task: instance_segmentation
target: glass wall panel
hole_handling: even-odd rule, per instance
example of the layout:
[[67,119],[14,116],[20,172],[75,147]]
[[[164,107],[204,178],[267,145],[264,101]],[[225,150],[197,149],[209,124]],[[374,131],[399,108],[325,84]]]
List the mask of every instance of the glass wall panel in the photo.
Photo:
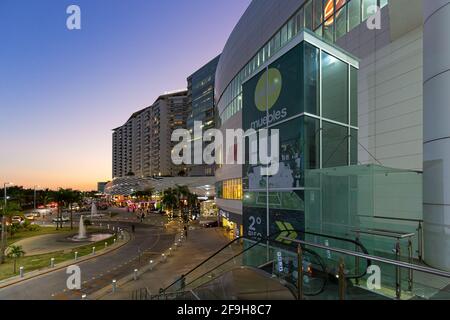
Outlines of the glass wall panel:
[[361,20],[361,5],[360,0],[352,0],[348,3],[349,31],[351,30],[360,24]]
[[279,170],[277,174],[269,177],[269,189],[275,189],[298,188],[303,187],[301,181],[303,177],[305,163],[304,162],[306,143],[304,132],[304,117],[300,117],[290,120],[273,128],[279,130],[280,137],[279,164]]
[[336,39],[338,39],[343,36],[347,33],[347,6],[344,7],[336,13],[335,21],[336,19],[336,27],[335,25],[336,31]]
[[305,28],[310,29],[308,30],[313,30],[313,8],[312,1],[310,1],[305,5],[304,10],[304,14]]
[[304,74],[304,111],[315,115],[319,115],[319,96],[320,92],[319,83],[319,50],[315,47],[305,42],[304,47],[304,62],[303,66]]
[[313,0],[314,3],[313,20],[314,25],[313,26],[314,29],[318,28],[322,23],[323,19],[323,5],[322,0]]
[[343,126],[338,125],[324,121],[323,124],[322,143],[322,147],[323,161],[322,166],[325,168],[331,167],[346,166],[348,165],[348,128]]
[[367,18],[375,13],[375,10],[372,9],[376,6],[377,6],[377,0],[362,0],[362,19],[363,21],[367,19]]
[[347,124],[348,122],[348,65],[336,58],[324,52],[322,54],[322,116],[326,118]]
[[323,23],[323,37],[326,41],[333,42],[334,42],[334,16],[333,16]]
[[350,129],[351,134],[350,141],[350,165],[357,165],[358,163],[358,130],[352,129]]
[[352,67],[349,68],[351,68],[350,75],[350,124],[353,126],[358,126],[358,87],[357,89],[358,83],[358,72],[356,68]]

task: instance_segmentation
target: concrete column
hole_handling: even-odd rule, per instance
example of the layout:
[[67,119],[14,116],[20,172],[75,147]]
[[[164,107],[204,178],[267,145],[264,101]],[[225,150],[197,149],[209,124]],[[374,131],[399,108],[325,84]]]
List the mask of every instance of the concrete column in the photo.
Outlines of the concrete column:
[[450,0],[424,0],[423,4],[424,14],[424,105],[424,122],[423,126],[424,132],[424,207],[424,248],[425,262],[433,267],[450,271],[450,38],[449,34],[450,26]]

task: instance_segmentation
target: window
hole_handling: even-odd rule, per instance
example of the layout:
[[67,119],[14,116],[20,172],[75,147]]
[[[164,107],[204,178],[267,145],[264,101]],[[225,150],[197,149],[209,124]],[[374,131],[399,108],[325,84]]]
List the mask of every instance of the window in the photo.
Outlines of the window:
[[334,42],[334,16],[331,16],[328,20],[324,22],[323,27],[323,37],[325,40],[330,42]]
[[324,52],[322,54],[322,117],[343,123],[348,124],[348,65],[336,58]]
[[377,0],[362,0],[362,21],[366,20],[367,18],[371,16],[375,13],[375,9],[374,9],[377,5]]
[[319,83],[319,50],[310,44],[304,43],[304,67],[303,65],[304,72],[304,104],[303,108],[304,112],[310,113],[315,115],[319,115],[319,96],[320,92]]
[[282,47],[287,43],[288,39],[287,25],[284,25],[282,29],[281,30],[281,47]]
[[336,40],[343,36],[347,33],[347,7],[344,7],[336,13],[335,19],[336,23],[335,27],[336,29]]
[[312,6],[313,8],[312,1],[310,1],[305,5],[304,10],[304,16],[305,28],[310,29],[308,30],[313,30],[313,11]]
[[350,165],[357,165],[358,163],[358,131],[354,129],[351,129],[350,132],[351,132],[350,151]]
[[313,26],[314,30],[320,26],[323,20],[323,9],[322,0],[313,0],[314,5],[313,18]]
[[343,166],[348,166],[348,128],[346,127],[330,123],[323,121],[323,127],[322,140],[323,138],[322,147],[323,161],[322,166],[325,168]]
[[351,0],[348,5],[349,29],[349,31],[353,29],[360,24],[361,20],[361,9],[360,0]]
[[358,126],[358,89],[357,91],[358,76],[357,69],[353,67],[351,67],[350,76],[350,124],[353,126]]
[[236,200],[241,200],[242,198],[242,179],[238,178],[239,179],[233,179],[227,180],[222,182],[222,186],[223,186],[221,191],[223,198],[223,199]]

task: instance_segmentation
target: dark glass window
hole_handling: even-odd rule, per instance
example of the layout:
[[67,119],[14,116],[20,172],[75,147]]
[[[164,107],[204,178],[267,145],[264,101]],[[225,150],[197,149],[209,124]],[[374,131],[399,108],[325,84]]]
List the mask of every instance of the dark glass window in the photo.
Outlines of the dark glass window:
[[348,124],[348,65],[335,57],[323,52],[322,55],[322,117]]
[[310,113],[315,115],[319,115],[319,96],[320,92],[319,83],[319,50],[315,47],[305,42],[304,47],[304,67],[303,65],[304,73],[304,112]]
[[346,127],[330,123],[323,121],[323,131],[322,135],[323,139],[322,146],[323,161],[322,166],[325,168],[331,167],[346,166],[348,165],[348,128]]
[[316,169],[320,167],[320,150],[319,146],[320,136],[320,125],[319,120],[305,116],[304,121],[304,130],[305,140],[304,157],[305,169]]

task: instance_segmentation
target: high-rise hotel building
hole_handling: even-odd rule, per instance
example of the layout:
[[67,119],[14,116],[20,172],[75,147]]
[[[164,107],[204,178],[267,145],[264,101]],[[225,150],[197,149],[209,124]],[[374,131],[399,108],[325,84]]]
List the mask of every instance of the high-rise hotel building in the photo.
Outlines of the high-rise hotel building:
[[177,166],[172,163],[171,156],[171,151],[174,145],[171,139],[172,132],[177,129],[185,128],[189,109],[187,94],[187,90],[183,90],[172,93],[165,94],[158,97],[152,106],[143,109],[133,114],[124,125],[113,130],[113,144],[112,148],[113,158],[113,178],[122,177],[129,175],[140,177],[163,176],[176,176],[184,173],[188,169],[183,166]]

